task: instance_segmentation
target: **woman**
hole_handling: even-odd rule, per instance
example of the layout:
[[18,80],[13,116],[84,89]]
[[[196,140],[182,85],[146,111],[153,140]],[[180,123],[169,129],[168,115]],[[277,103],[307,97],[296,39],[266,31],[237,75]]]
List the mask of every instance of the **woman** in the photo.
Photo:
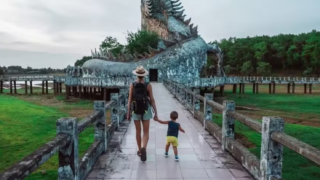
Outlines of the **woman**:
[[[138,149],[137,155],[141,157],[141,161],[146,161],[146,151],[147,145],[149,138],[149,132],[150,120],[152,117],[151,106],[152,106],[155,114],[154,118],[157,119],[157,110],[154,99],[151,84],[146,83],[144,76],[148,75],[148,71],[143,68],[143,66],[138,66],[132,73],[138,77],[135,82],[131,84],[129,91],[128,110],[127,119],[130,120],[130,115],[131,113],[133,118],[136,130],[136,138]],[[142,121],[143,133],[143,138],[141,144],[141,123]],[[131,104],[133,104],[133,111],[130,112]]]

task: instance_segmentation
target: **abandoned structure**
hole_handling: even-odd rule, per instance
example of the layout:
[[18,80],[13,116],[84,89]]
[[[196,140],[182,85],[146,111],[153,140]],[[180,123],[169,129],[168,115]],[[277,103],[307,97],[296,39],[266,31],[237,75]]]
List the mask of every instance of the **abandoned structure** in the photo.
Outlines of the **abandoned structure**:
[[[226,76],[222,68],[223,56],[220,48],[216,45],[207,44],[198,34],[198,27],[191,24],[191,19],[185,19],[184,11],[179,0],[142,0],[141,3],[141,28],[144,30],[153,31],[157,33],[161,39],[158,44],[158,49],[149,48],[149,53],[141,54],[122,54],[116,57],[110,52],[101,51],[96,50],[92,51],[92,59],[88,61],[81,67],[67,67],[66,85],[72,88],[66,91],[73,91],[76,96],[82,92],[87,93],[92,88],[97,88],[99,92],[104,88],[108,89],[126,87],[131,83],[134,77],[131,72],[138,66],[142,65],[149,70],[149,81],[157,81],[161,82],[165,79],[176,78],[190,79],[199,78],[206,68],[207,58],[209,56],[215,55],[217,60],[213,75],[219,77]],[[71,95],[71,93],[66,94]]]

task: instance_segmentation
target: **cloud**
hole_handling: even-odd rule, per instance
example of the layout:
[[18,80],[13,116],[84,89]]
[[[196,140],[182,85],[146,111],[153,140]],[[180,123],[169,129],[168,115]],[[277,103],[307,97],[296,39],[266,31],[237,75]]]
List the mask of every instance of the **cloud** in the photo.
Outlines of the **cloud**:
[[[98,47],[102,40],[107,36],[112,36],[117,38],[120,42],[125,43],[126,31],[136,31],[140,26],[141,19],[140,10],[140,0],[96,0],[92,1],[84,0],[57,0],[53,1],[35,0],[30,1],[22,0],[0,0],[0,65],[10,65],[14,62],[17,64],[26,64],[24,59],[28,59],[28,64],[32,66],[38,66],[41,61],[41,67],[49,66],[63,68],[67,62],[71,65],[78,57],[78,59],[85,55],[90,55],[90,50]],[[181,0],[187,16],[192,18],[192,23],[199,26],[199,34],[207,41],[219,40],[223,38],[236,37],[242,37],[260,35],[275,35],[281,33],[298,33],[310,31],[313,29],[320,29],[320,16],[318,12],[318,7],[320,7],[320,1],[316,0],[307,0],[303,1],[299,0],[260,0],[262,1],[250,0],[241,1],[235,0]],[[46,60],[44,54],[57,58],[56,63],[49,62],[50,57]],[[41,54],[41,58],[32,54]],[[21,60],[21,52],[25,57]],[[7,50],[6,57],[3,53]]]

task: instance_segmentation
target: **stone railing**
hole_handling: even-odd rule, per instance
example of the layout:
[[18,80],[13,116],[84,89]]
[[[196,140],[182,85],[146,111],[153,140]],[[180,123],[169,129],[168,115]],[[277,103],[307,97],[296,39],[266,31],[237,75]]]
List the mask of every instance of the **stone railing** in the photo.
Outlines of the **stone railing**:
[[167,79],[169,79],[180,84],[184,84],[187,87],[211,87],[222,86],[228,84],[250,83],[254,83],[269,84],[269,83],[286,84],[292,83],[299,84],[320,84],[320,78],[316,77],[223,77],[201,78],[193,78],[177,77],[173,76],[169,78]]
[[[223,106],[213,101],[213,94],[207,92],[204,97],[199,95],[199,89],[190,90],[185,88],[185,86],[171,81],[165,81],[164,84],[171,93],[192,113],[194,117],[202,123],[205,129],[217,139],[222,145],[222,149],[231,153],[252,175],[255,179],[260,180],[281,179],[282,173],[283,146],[285,146],[320,166],[320,150],[284,133],[284,120],[279,117],[263,117],[262,123],[254,120],[244,115],[240,114],[235,111],[235,103],[232,101],[224,101]],[[234,139],[235,120],[238,120],[252,129],[262,134],[261,158],[260,160],[244,146]],[[212,119],[213,108],[218,111],[221,112],[223,117],[222,128],[219,127]],[[201,100],[204,106],[204,112],[200,112],[200,108]]]
[[[106,103],[105,101],[94,101],[94,112],[84,119],[78,122],[77,118],[62,118],[58,120],[56,124],[57,128],[57,135],[53,140],[47,143],[19,162],[17,163],[7,170],[0,174],[0,180],[18,180],[23,179],[34,171],[51,158],[54,154],[59,153],[59,158],[58,179],[69,180],[81,180],[85,179],[91,169],[99,156],[106,151],[113,135],[115,131],[120,125],[124,119],[126,111],[126,105],[127,97],[123,94],[114,93],[112,96],[112,100]],[[79,156],[79,152],[78,145],[79,141],[78,136],[82,132],[91,124],[94,124],[95,129],[94,136],[94,142],[81,159]],[[106,119],[106,112],[111,111],[111,123],[107,126]]]
[[75,87],[75,86],[92,87],[121,87],[121,88],[125,87],[129,87],[132,82],[134,82],[135,79],[132,77],[118,77],[100,78],[92,78],[74,77],[69,76],[65,78],[65,82],[66,86]]

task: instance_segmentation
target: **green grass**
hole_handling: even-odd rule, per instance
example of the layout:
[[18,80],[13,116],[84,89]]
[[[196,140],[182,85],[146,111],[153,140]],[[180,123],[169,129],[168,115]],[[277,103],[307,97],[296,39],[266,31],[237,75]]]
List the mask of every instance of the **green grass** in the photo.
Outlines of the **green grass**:
[[[228,99],[235,101],[236,105],[245,106],[254,106],[262,109],[266,109],[303,114],[313,114],[319,116],[320,112],[318,108],[320,105],[320,100],[318,96],[300,95],[295,95],[277,94],[273,95],[267,94],[258,94],[258,95],[246,92],[246,94],[235,94],[227,93]],[[320,179],[320,167],[309,160],[287,148],[284,148],[283,159],[283,178],[287,180],[311,180]],[[291,124],[285,124],[285,133],[298,139],[319,149],[320,149],[320,128]],[[238,134],[244,135],[247,139],[249,141],[255,145],[255,147],[248,149],[260,159],[261,141],[261,135],[238,121],[235,122],[235,132]],[[222,118],[221,114],[214,114],[213,121],[221,127],[222,123]]]
[[237,105],[242,106],[246,106],[257,107],[261,109],[275,110],[280,111],[296,113],[301,113],[317,115],[320,118],[319,104],[320,106],[320,96],[305,95],[301,94],[297,95],[287,94],[264,94],[266,93],[258,94],[253,94],[249,91],[244,94],[234,94],[227,92],[228,99],[234,100]]
[[[0,109],[0,157],[1,161],[0,166],[0,172],[3,171],[26,156],[30,154],[38,148],[55,137],[56,133],[56,120],[62,117],[68,117],[68,113],[62,112],[56,108],[38,105],[21,100],[19,98],[5,95],[0,95],[0,100],[1,104]],[[44,164],[35,172],[25,179],[32,180],[57,179],[58,157],[56,154]],[[94,131],[93,127],[90,127],[79,135],[79,146],[80,158],[90,146],[94,138]],[[92,104],[85,101],[82,102],[73,106],[82,107],[88,107],[92,108]],[[43,169],[46,173],[42,174]]]

